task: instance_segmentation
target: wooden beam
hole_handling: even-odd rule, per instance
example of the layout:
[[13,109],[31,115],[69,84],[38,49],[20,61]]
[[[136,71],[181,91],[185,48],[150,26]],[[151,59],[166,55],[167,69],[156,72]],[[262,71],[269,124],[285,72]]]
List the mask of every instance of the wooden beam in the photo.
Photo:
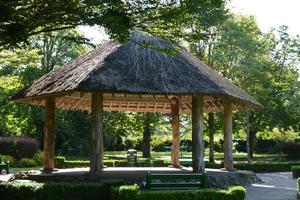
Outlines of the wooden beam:
[[204,120],[203,113],[203,107],[204,101],[203,96],[193,96],[192,99],[192,160],[193,172],[196,173],[203,172],[205,171],[204,154],[204,146],[203,131],[204,127],[203,118]]
[[91,142],[92,151],[90,169],[90,173],[92,174],[96,174],[101,173],[103,164],[103,129],[103,94],[101,93],[92,93],[91,112],[91,122],[92,127]]
[[232,146],[232,107],[233,107],[232,103],[228,102],[224,102],[224,166],[225,170],[229,170],[227,171],[233,170],[233,163]]
[[52,172],[54,168],[54,164],[55,146],[55,98],[49,98],[45,100],[45,116],[44,135],[44,154],[43,171],[46,172]]
[[171,100],[171,108],[172,126],[172,150],[171,154],[172,166],[175,168],[179,168],[180,166],[179,156],[180,152],[180,141],[179,122],[179,100],[176,98],[175,98]]

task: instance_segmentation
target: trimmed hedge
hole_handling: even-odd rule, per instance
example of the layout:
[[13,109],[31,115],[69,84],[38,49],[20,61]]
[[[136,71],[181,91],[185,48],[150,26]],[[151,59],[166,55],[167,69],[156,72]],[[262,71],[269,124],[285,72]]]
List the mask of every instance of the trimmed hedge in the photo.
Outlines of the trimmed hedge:
[[0,189],[1,199],[26,200],[68,200],[95,199],[99,199],[99,197],[105,197],[102,199],[111,199],[111,194],[112,194],[110,185],[106,184],[92,183],[72,183],[74,182],[66,183],[28,183],[12,182],[7,183],[0,183]]
[[293,177],[294,178],[299,178],[300,176],[300,165],[298,166],[292,166],[291,169]]
[[[66,160],[65,157],[59,156],[60,157],[55,157],[55,167],[58,168],[68,168],[85,167],[89,167],[90,165],[90,161],[82,160]],[[166,167],[169,165],[163,160],[152,160],[146,159],[144,160],[138,160],[137,162],[137,166],[140,167]],[[128,166],[128,164],[127,160],[104,160],[104,165],[110,167],[124,167]]]
[[208,189],[194,190],[164,190],[152,191],[140,190],[137,185],[125,186],[119,186],[117,187],[112,184],[95,183],[65,182],[39,183],[33,182],[35,183],[8,182],[10,183],[0,183],[0,189],[1,199],[28,200],[88,200],[141,200],[151,200],[155,199],[166,200],[219,200],[244,200],[245,198],[246,192],[244,188],[239,186],[232,187],[227,190]]
[[123,200],[152,200],[156,199],[163,200],[207,200],[244,200],[246,195],[246,191],[243,187],[237,186],[232,187],[227,190],[206,189],[194,190],[161,190],[151,191],[139,190],[137,186],[122,186],[118,188],[118,193],[114,192],[114,199]]
[[[300,167],[300,161],[296,162],[268,162],[238,163],[234,163],[234,168],[241,170],[247,170],[257,172],[271,172],[290,171],[292,166],[299,165]],[[90,161],[79,160],[75,160],[69,161],[62,157],[55,157],[55,168],[68,168],[85,167],[89,167]],[[139,167],[166,167],[171,165],[171,161],[144,159],[146,160],[138,160],[137,165]],[[112,167],[124,167],[128,166],[127,160],[103,160],[105,166]],[[205,162],[205,167],[208,168],[218,169],[223,168],[223,163],[213,163]],[[191,166],[191,161],[185,161],[180,163],[185,166]]]

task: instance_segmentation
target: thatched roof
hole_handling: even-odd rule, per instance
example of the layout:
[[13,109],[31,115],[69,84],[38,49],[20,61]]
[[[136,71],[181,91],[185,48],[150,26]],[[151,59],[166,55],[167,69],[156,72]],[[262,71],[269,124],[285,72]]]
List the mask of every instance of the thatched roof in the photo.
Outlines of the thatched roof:
[[121,44],[113,41],[109,41],[81,56],[60,68],[45,75],[36,81],[29,87],[16,94],[12,99],[17,102],[23,102],[38,105],[44,105],[44,99],[50,96],[56,96],[56,107],[76,109],[89,110],[91,92],[104,92],[104,110],[112,110],[151,111],[168,112],[170,105],[170,98],[175,96],[180,99],[182,112],[190,112],[191,96],[196,94],[205,95],[206,111],[222,111],[222,103],[224,100],[234,102],[236,108],[245,107],[256,107],[261,105],[254,98],[222,76],[191,54],[185,49],[172,44],[160,38],[135,31],[125,44]]

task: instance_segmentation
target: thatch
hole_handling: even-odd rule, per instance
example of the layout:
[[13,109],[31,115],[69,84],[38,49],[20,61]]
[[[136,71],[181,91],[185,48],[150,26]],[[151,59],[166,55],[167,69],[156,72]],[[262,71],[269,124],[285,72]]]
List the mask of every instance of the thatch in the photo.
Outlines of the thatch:
[[206,108],[207,111],[222,111],[222,104],[223,100],[235,102],[236,108],[245,107],[257,107],[261,104],[244,91],[219,74],[194,56],[187,52],[184,48],[178,47],[160,38],[139,32],[135,32],[124,45],[113,41],[109,41],[81,56],[60,68],[45,75],[36,81],[29,87],[16,94],[12,99],[18,102],[24,102],[39,105],[44,105],[44,98],[51,96],[57,97],[56,107],[86,110],[89,110],[91,92],[100,92],[104,93],[104,109],[109,110],[123,111],[127,110],[136,111],[149,111],[168,112],[170,105],[170,98],[175,96],[181,99],[181,112],[190,112],[191,96],[197,94],[205,96]]

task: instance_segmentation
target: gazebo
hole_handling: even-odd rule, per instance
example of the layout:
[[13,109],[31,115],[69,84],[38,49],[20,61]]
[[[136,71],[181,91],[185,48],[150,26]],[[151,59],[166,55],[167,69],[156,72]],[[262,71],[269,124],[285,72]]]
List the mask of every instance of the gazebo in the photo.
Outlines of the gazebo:
[[17,93],[12,99],[16,102],[45,106],[44,150],[44,157],[43,170],[50,173],[54,168],[55,138],[55,108],[84,110],[90,112],[92,122],[91,145],[92,149],[91,156],[90,173],[100,173],[102,169],[103,147],[103,111],[117,111],[150,112],[172,113],[172,149],[171,158],[173,167],[180,167],[179,152],[180,143],[179,130],[179,113],[192,113],[192,160],[193,172],[204,172],[203,112],[224,112],[224,169],[233,171],[232,142],[232,110],[254,108],[261,106],[254,98],[222,76],[184,49],[161,38],[135,31],[125,44],[121,44],[115,41],[108,41],[70,62],[59,69],[48,73],[37,80],[30,86]]

